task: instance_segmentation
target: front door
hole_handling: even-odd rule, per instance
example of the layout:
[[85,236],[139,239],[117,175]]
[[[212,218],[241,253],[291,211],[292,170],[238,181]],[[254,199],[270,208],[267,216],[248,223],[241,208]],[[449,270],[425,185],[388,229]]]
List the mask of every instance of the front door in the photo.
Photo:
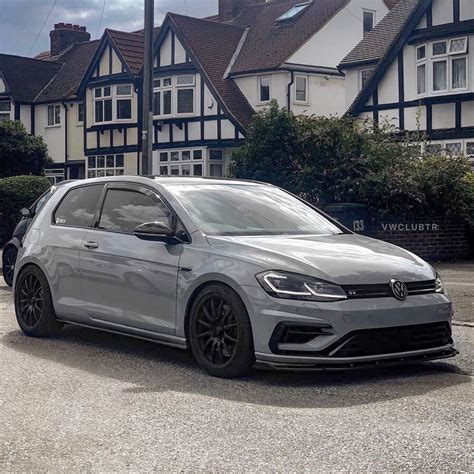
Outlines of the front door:
[[155,192],[142,186],[125,183],[108,184],[97,227],[90,230],[86,236],[80,256],[82,285],[87,314],[92,321],[113,324],[117,330],[129,327],[174,335],[175,329],[177,276],[182,244],[172,245],[161,242],[140,239],[133,234],[134,229],[142,223],[168,220],[172,212]]

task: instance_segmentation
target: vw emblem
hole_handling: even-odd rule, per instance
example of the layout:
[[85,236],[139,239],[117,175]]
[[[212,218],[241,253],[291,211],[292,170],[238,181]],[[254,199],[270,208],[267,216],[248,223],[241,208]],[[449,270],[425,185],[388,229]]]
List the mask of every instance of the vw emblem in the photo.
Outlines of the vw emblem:
[[408,290],[406,285],[402,281],[394,279],[392,279],[389,284],[392,292],[395,298],[401,301],[407,300],[406,299],[408,295]]

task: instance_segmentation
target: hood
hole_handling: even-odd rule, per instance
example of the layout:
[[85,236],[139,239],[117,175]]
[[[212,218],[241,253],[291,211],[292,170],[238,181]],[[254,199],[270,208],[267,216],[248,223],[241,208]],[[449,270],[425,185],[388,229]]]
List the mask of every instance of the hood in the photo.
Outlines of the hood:
[[415,255],[394,245],[378,240],[354,234],[340,234],[323,236],[268,236],[208,237],[210,244],[225,252],[256,264],[266,270],[285,270],[309,275],[343,285],[356,284],[373,284],[388,283],[392,277],[407,282],[435,279],[435,274],[431,266]]

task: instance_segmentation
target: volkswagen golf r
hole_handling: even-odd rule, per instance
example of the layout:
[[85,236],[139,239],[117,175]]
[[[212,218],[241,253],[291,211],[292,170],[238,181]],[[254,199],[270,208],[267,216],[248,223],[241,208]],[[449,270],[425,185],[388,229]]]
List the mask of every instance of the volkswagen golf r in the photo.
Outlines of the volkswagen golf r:
[[435,271],[430,265],[409,252],[387,243],[355,234],[302,200],[276,187],[260,183],[219,179],[183,178],[110,177],[73,182],[57,188],[34,219],[23,240],[15,271],[14,292],[17,321],[28,336],[42,337],[56,334],[65,323],[86,326],[190,349],[199,365],[212,375],[226,377],[243,375],[254,365],[285,369],[318,369],[349,368],[446,358],[456,354],[451,336],[451,304]]

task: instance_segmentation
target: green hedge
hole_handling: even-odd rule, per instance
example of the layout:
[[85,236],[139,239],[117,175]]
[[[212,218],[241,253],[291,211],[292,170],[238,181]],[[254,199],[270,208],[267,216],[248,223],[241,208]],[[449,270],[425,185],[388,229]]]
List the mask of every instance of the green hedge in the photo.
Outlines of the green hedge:
[[16,225],[21,217],[20,213],[21,209],[32,205],[38,197],[51,187],[51,183],[47,178],[39,176],[17,176],[13,177],[0,179],[0,247],[8,241]]

